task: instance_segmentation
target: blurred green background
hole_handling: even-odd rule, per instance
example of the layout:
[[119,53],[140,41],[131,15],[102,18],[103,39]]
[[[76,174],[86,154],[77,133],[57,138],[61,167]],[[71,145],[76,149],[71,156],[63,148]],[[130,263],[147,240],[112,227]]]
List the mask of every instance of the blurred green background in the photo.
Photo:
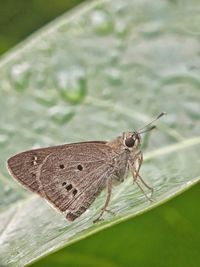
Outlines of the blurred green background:
[[[199,228],[200,222],[200,209],[199,205],[200,185],[196,186],[162,206],[151,211],[143,215],[105,230],[49,256],[31,266],[34,266],[98,266],[155,266],[200,266],[200,232]],[[1,1],[0,16],[0,54],[2,54],[35,31],[59,15],[83,1],[80,0],[66,1],[56,0],[58,1],[20,0],[9,0],[7,1]]]
[[1,0],[0,3],[0,54],[1,54],[19,42],[39,28],[41,27],[56,17],[65,12],[69,9],[84,1],[82,0],[75,0],[71,1],[67,0],[42,0],[44,1],[36,0],[17,0],[11,0],[5,1]]

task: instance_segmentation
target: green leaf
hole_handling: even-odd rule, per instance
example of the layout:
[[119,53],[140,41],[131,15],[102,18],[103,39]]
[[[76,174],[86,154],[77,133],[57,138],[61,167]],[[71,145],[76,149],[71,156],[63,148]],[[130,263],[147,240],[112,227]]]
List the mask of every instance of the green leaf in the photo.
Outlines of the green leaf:
[[[0,64],[1,77],[0,82],[0,106],[1,110],[0,143],[1,152],[0,179],[0,266],[22,266],[35,260],[60,248],[110,226],[142,213],[157,206],[190,187],[200,180],[199,161],[200,137],[200,104],[199,56],[198,7],[190,13],[190,6],[177,4],[173,1],[160,1],[152,2],[146,1],[117,0],[88,3],[71,13],[63,16],[27,40],[2,58]],[[62,215],[57,213],[41,199],[20,187],[8,174],[6,168],[6,159],[17,152],[37,147],[41,147],[70,142],[88,140],[110,140],[125,131],[136,129],[149,121],[161,111],[166,111],[168,115],[158,122],[158,130],[144,136],[144,163],[141,170],[142,178],[155,189],[153,204],[147,201],[130,177],[123,183],[114,188],[109,208],[117,215],[105,214],[105,220],[95,225],[92,222],[105,200],[105,191],[81,217],[72,223],[67,222]],[[195,5],[200,5],[194,1],[189,2]]]

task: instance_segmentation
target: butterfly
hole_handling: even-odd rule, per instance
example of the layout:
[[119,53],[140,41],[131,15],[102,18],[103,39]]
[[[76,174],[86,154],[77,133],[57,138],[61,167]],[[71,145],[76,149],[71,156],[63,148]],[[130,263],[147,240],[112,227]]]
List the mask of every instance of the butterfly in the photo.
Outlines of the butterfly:
[[126,132],[111,141],[93,141],[74,143],[55,146],[30,150],[15,155],[8,159],[7,164],[8,170],[11,175],[15,179],[26,188],[45,199],[57,209],[61,212],[66,214],[66,220],[73,221],[82,215],[90,206],[101,192],[105,189],[107,190],[106,200],[98,216],[94,221],[95,222],[100,220],[105,211],[109,211],[107,208],[110,200],[113,186],[122,182],[127,178],[129,172],[131,172],[134,181],[140,188],[147,198],[151,200],[140,185],[139,181],[153,193],[153,189],[144,182],[139,172],[143,161],[143,157],[141,149],[141,134],[155,128],[153,123],[166,113],[162,112],[151,122],[142,128],[146,130],[140,131]]

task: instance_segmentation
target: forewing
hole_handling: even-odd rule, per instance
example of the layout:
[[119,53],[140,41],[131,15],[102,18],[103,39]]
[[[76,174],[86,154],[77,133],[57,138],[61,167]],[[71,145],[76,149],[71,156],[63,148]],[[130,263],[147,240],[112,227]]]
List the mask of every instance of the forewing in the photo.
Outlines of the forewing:
[[86,210],[88,206],[92,203],[101,190],[106,186],[106,180],[109,176],[112,169],[112,155],[113,151],[105,142],[97,141],[91,142],[84,142],[51,147],[32,150],[20,153],[10,158],[7,163],[8,169],[12,176],[25,187],[32,191],[37,193],[48,200],[52,204],[61,211],[68,210],[68,219],[73,220]]
[[57,153],[51,154],[45,159],[40,172],[40,182],[46,199],[62,212],[67,210],[74,214],[70,219],[74,216],[79,217],[94,200],[99,193],[106,185],[106,181],[113,169],[111,165],[112,157],[111,158],[112,149],[104,144],[93,144],[89,143],[87,144],[77,144],[69,154],[69,150],[63,150],[62,153]]
[[14,178],[25,187],[32,191],[37,193],[40,194],[42,193],[40,184],[38,179],[38,175],[41,167],[45,159],[49,154],[54,153],[55,149],[55,147],[51,148],[37,149],[19,153],[15,155],[8,159],[7,163],[7,167],[10,173],[13,177]]

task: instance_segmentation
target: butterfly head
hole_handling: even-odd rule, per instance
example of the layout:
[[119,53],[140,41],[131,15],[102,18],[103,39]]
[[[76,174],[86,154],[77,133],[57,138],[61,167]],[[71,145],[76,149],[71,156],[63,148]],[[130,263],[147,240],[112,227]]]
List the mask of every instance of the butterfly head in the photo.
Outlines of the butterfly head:
[[136,149],[140,146],[141,142],[141,137],[139,133],[134,131],[135,132],[129,132],[124,134],[124,143],[125,147],[131,150],[134,148]]
[[125,147],[131,150],[139,148],[139,147],[141,143],[141,134],[148,132],[156,128],[156,125],[151,125],[166,113],[162,112],[159,115],[149,123],[138,130],[136,131],[126,133],[125,132],[123,136],[124,142]]

